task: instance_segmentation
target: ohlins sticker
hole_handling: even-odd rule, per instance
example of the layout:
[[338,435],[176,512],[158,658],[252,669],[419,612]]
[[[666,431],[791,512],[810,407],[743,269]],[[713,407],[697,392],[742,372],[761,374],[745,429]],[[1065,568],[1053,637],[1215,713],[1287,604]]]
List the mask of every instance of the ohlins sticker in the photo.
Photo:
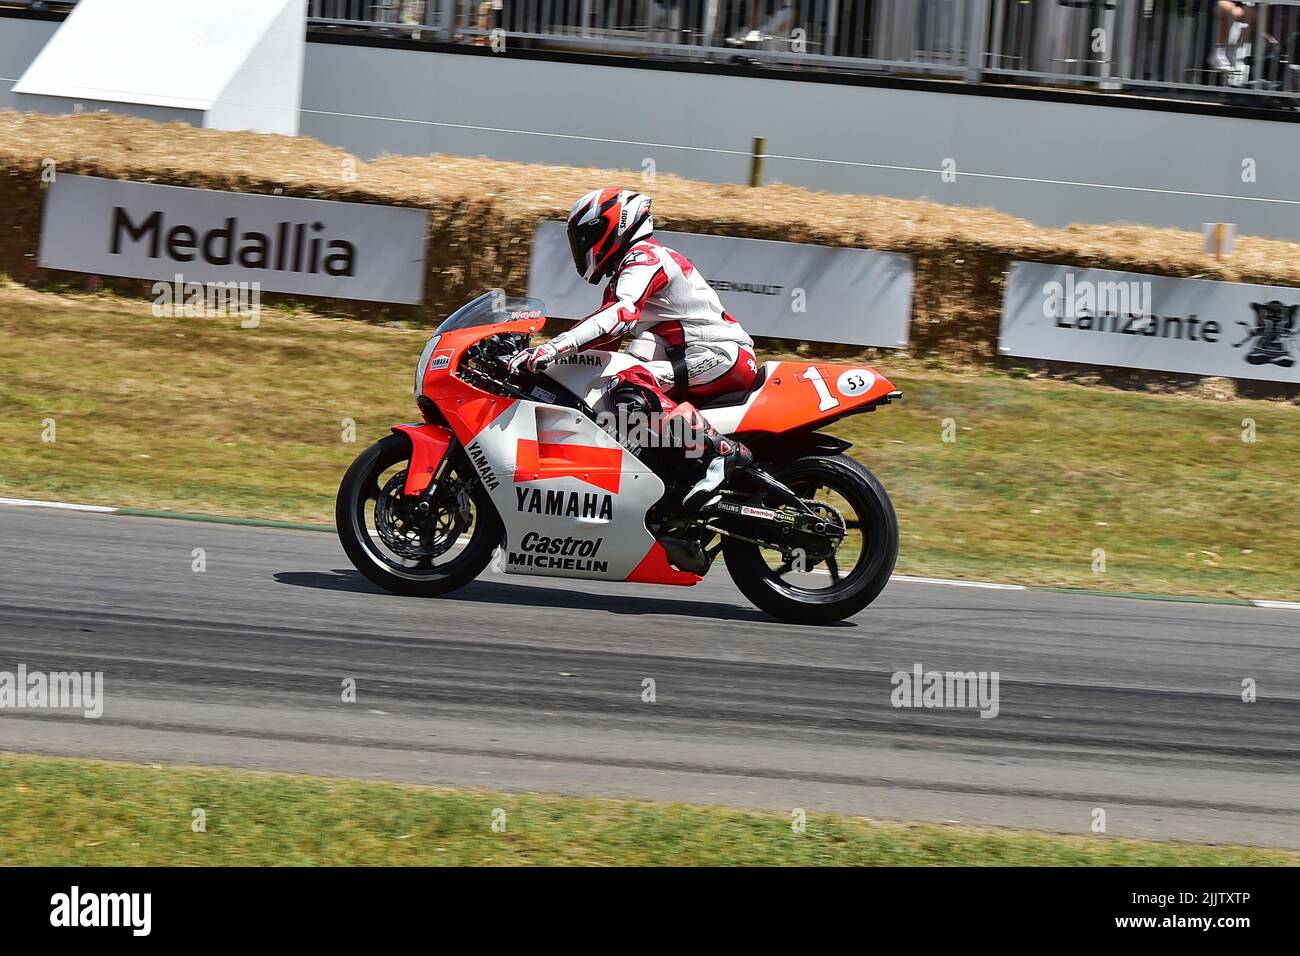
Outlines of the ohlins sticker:
[[576,518],[588,518],[608,521],[612,520],[612,496],[608,494],[586,493],[557,490],[544,490],[533,488],[516,488],[517,510],[522,513],[526,513]]
[[575,478],[617,494],[619,490],[623,449],[525,439],[519,439],[517,448],[515,482],[528,482],[567,477]]
[[570,537],[551,537],[531,532],[522,537],[517,551],[509,552],[509,564],[516,567],[607,573],[609,564],[597,557],[604,538],[588,539]]
[[796,524],[795,516],[785,512],[745,505],[740,505],[723,501],[715,504],[713,508],[717,511],[734,514],[787,524]]

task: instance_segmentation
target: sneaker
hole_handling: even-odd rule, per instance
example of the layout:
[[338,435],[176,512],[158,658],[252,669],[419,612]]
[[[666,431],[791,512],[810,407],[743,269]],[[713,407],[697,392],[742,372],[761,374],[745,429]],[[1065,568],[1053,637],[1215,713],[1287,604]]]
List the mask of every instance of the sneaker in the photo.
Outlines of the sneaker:
[[1235,68],[1228,56],[1224,46],[1216,45],[1210,58],[1209,63],[1212,68],[1220,72],[1227,73],[1233,72]]

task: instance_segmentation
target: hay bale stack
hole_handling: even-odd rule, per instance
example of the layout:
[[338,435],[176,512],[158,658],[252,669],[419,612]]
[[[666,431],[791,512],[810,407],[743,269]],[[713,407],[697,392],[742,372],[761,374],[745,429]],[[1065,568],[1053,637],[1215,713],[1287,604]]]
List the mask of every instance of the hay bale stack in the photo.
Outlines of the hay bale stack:
[[[539,220],[563,218],[574,198],[598,184],[641,184],[639,173],[440,156],[383,158],[367,163],[309,138],[203,130],[108,114],[57,116],[0,112],[0,269],[23,283],[38,284],[61,278],[36,267],[44,160],[53,160],[59,172],[226,190],[422,207],[431,211],[425,306],[407,307],[345,302],[313,303],[321,311],[362,317],[419,318],[435,321],[486,288],[525,291],[532,233]],[[996,211],[866,196],[823,193],[782,185],[759,188],[697,182],[662,174],[643,189],[654,195],[657,224],[678,231],[877,249],[911,254],[917,260],[912,351],[984,358],[994,357],[1005,270],[1014,258],[1178,276],[1300,286],[1300,244],[1242,236],[1230,261],[1220,264],[1204,253],[1199,233],[1124,225],[1047,229]]]

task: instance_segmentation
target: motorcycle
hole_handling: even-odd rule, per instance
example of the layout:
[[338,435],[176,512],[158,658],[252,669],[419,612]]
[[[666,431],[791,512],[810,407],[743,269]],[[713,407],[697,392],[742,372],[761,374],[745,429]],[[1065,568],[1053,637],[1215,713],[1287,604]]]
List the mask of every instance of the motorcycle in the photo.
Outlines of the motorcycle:
[[719,432],[745,442],[755,455],[754,467],[737,472],[699,511],[685,516],[679,502],[696,477],[680,450],[655,447],[663,428],[638,429],[640,409],[611,401],[609,380],[638,359],[622,352],[591,350],[566,355],[541,372],[509,372],[508,361],[546,321],[543,302],[495,293],[484,294],[448,316],[429,340],[416,367],[415,396],[424,421],[393,426],[391,433],[361,453],[345,474],[336,499],[336,526],[342,546],[358,571],[385,590],[404,595],[439,596],[467,584],[490,566],[507,573],[687,586],[700,582],[720,552],[737,588],[757,607],[784,621],[811,624],[841,621],[868,606],[887,584],[895,563],[899,534],[892,503],[877,478],[845,452],[851,443],[816,431],[819,426],[890,403],[901,392],[871,367],[799,361],[766,361],[749,391],[716,397],[699,406]]

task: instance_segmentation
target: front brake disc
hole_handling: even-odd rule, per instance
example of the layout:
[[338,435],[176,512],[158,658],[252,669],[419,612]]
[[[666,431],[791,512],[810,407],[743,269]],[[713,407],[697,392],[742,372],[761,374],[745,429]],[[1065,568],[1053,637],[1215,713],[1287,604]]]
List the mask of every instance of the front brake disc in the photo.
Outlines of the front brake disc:
[[419,503],[403,494],[407,472],[403,471],[390,478],[381,491],[374,512],[376,531],[382,543],[400,557],[410,560],[429,560],[439,557],[451,548],[463,530],[468,527],[472,516],[468,516],[468,495],[463,503],[458,496],[451,498],[456,511],[446,508],[447,499],[435,499],[433,508],[426,512],[419,511]]

